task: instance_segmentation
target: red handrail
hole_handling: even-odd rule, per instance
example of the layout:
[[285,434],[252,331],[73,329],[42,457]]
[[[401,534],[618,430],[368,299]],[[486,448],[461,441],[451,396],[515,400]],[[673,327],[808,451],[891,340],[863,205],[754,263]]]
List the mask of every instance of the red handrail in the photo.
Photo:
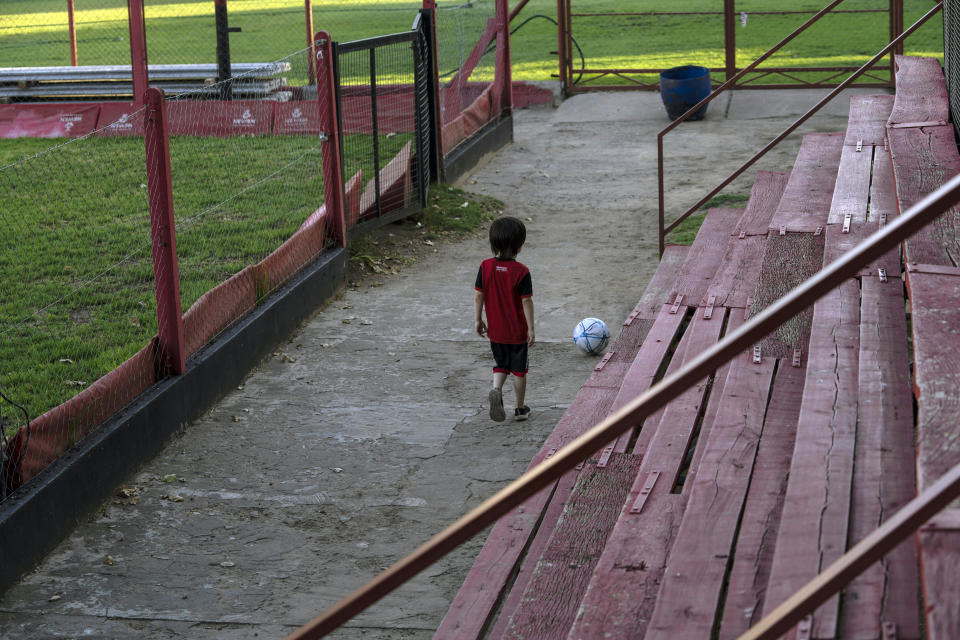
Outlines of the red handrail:
[[[891,41],[872,58],[860,67],[843,82],[835,88],[789,127],[742,165],[732,174],[669,225],[665,227],[665,202],[663,154],[663,137],[703,105],[707,104],[721,91],[730,86],[731,80],[725,83],[710,95],[662,130],[657,136],[658,168],[658,247],[660,255],[663,255],[665,236],[691,214],[696,211],[801,125],[884,56],[898,48],[903,41],[930,18],[942,9],[942,0],[938,0],[934,7],[908,28]],[[734,80],[755,67],[777,49],[820,17],[839,2],[835,0],[784,40],[744,69]]]
[[593,427],[435,536],[378,576],[289,636],[293,640],[320,638],[333,631],[412,578],[455,548],[492,524],[500,517],[558,479],[566,472],[707,376],[848,279],[855,276],[860,269],[881,256],[918,231],[960,200],[960,174],[860,244],[754,316],[715,345]]

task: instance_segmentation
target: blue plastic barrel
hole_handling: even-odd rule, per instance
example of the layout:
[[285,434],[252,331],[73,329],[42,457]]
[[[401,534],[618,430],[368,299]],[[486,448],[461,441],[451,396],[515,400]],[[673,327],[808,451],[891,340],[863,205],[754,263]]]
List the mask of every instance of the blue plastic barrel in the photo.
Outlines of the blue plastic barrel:
[[[662,99],[670,119],[675,120],[711,93],[711,85],[709,69],[705,67],[690,65],[686,65],[669,69],[660,73],[660,90]],[[687,120],[698,120],[703,118],[708,105],[704,105]]]

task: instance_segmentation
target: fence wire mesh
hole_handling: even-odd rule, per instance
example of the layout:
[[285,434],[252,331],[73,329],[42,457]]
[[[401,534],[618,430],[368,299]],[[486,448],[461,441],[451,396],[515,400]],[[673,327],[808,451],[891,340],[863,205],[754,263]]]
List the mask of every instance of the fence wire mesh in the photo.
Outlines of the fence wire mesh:
[[[735,3],[729,35],[725,29],[725,2],[721,0],[692,0],[672,7],[650,0],[638,0],[628,5],[602,0],[566,0],[570,33],[567,72],[579,90],[595,87],[658,87],[659,71],[687,64],[709,67],[715,84],[725,81],[728,54],[739,71],[796,29],[827,3],[819,0],[798,0],[787,4],[760,0],[741,0]],[[835,86],[890,41],[892,3],[888,0],[847,0],[740,81],[745,86]],[[920,55],[940,55],[940,26],[926,25],[907,40],[905,53]],[[890,82],[889,59],[859,78],[858,83],[882,84]],[[929,9],[929,1],[903,0],[904,21],[907,26]]]
[[[34,475],[57,451],[74,444],[95,421],[109,416],[155,380],[152,368],[126,368],[124,389],[92,384],[131,358],[153,359],[153,352],[141,352],[156,332],[157,323],[153,281],[144,148],[142,138],[117,138],[98,131],[50,148],[50,140],[25,139],[5,140],[0,148],[0,198],[5,203],[0,226],[0,314],[4,319],[0,341],[0,389],[12,402],[0,404],[5,439],[23,428],[24,432],[4,449],[10,457],[4,470],[9,485],[13,475]],[[142,109],[126,116],[131,124],[143,123]],[[29,450],[24,451],[27,417],[31,422]],[[61,404],[73,398],[72,406]]]
[[0,219],[0,311],[5,317],[0,344],[0,415],[3,427],[3,494],[30,478],[57,456],[155,382],[163,365],[157,329],[183,311],[184,350],[188,357],[331,246],[324,203],[319,122],[330,105],[318,102],[309,51],[304,49],[272,64],[284,66],[288,84],[282,101],[212,100],[222,89],[176,95],[166,102],[168,122],[180,300],[157,306],[156,284],[175,275],[152,253],[150,205],[166,185],[149,179],[164,157],[145,149],[143,133],[151,124],[147,109],[120,105],[100,117],[101,129],[52,147],[50,140],[23,138],[0,141],[0,195],[7,205]]
[[[170,148],[174,208],[176,213],[181,302],[185,315],[185,338],[189,355],[283,283],[320,253],[326,243],[325,216],[319,212],[324,200],[319,123],[320,108],[312,82],[309,50],[305,49],[272,64],[285,66],[290,98],[283,102],[248,100],[205,100],[206,93],[190,92],[171,97],[167,103],[171,131]],[[214,94],[224,87],[213,84]],[[216,292],[199,299],[216,287]],[[244,78],[233,78],[235,85]]]
[[[189,357],[336,242],[333,222],[325,207],[323,158],[328,132],[320,130],[334,104],[318,98],[313,54],[306,48],[273,62],[248,67],[242,74],[186,92],[166,95],[166,113],[176,254],[164,262],[156,213],[168,185],[156,177],[167,161],[155,132],[160,111],[123,102],[75,104],[46,113],[53,125],[33,123],[32,132],[2,129],[12,139],[0,139],[0,195],[6,203],[0,237],[0,307],[5,318],[0,355],[1,499],[153,384],[177,357]],[[381,222],[415,212],[425,199],[431,141],[429,31],[408,29],[371,47],[355,47],[341,71],[341,121],[348,210],[354,224],[367,218]],[[241,88],[263,76],[263,67],[282,79],[263,101],[252,99]],[[182,322],[183,348],[175,358],[168,328]],[[41,119],[31,105],[9,105]],[[63,143],[25,136],[62,137]]]
[[440,99],[441,121],[444,125],[451,123],[481,95],[493,83],[495,67],[495,32],[496,0],[442,0],[437,2],[436,17],[438,72],[440,87]]
[[956,131],[960,136],[960,0],[947,0],[944,4],[943,12],[944,56],[945,69],[951,117]]
[[345,207],[347,229],[352,229],[365,222],[402,212],[418,198],[411,174],[414,159],[418,154],[416,135],[415,81],[416,77],[414,40],[407,39],[399,42],[361,44],[355,47],[345,43],[338,53],[340,96],[340,116],[342,125],[344,177],[347,181]]

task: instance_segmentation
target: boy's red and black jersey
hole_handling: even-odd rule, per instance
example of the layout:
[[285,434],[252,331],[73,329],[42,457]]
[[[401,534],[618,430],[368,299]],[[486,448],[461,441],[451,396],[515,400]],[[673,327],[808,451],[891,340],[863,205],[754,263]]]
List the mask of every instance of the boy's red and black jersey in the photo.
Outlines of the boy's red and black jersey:
[[522,299],[532,297],[532,283],[529,269],[521,263],[512,259],[489,258],[480,265],[474,289],[483,292],[487,321],[487,333],[490,341],[505,344],[526,344],[528,328],[522,307]]

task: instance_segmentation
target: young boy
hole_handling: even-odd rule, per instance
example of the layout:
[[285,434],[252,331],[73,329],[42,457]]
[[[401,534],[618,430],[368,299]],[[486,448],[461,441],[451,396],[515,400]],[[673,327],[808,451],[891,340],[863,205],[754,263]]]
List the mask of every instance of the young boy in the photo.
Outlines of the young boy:
[[[528,355],[528,349],[535,341],[531,277],[528,268],[516,260],[526,237],[525,225],[517,218],[507,216],[496,219],[491,226],[489,236],[493,257],[482,262],[475,282],[475,330],[480,337],[489,337],[495,362],[493,373],[493,387],[489,394],[489,415],[492,420],[500,422],[505,419],[502,396],[502,388],[509,373],[514,375],[515,402],[514,419],[518,421],[528,420],[531,410],[524,404]],[[486,325],[483,319],[483,309],[486,308]]]

